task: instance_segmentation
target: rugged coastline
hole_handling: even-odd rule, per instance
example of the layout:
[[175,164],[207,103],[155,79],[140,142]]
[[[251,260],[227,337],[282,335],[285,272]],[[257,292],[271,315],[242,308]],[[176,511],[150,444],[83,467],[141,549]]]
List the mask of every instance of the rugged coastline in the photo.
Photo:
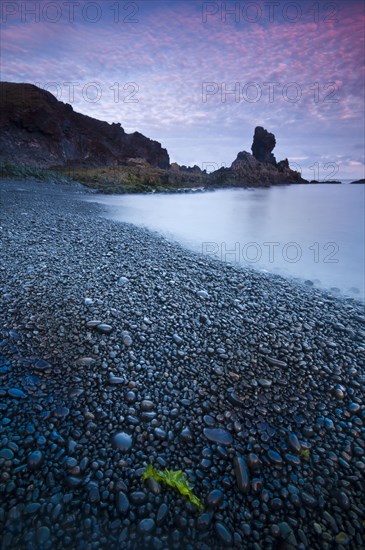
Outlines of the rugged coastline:
[[[86,192],[82,187],[18,181],[0,182],[2,251],[1,280],[2,301],[1,324],[0,521],[3,548],[162,548],[219,549],[223,547],[252,548],[360,548],[365,545],[364,472],[364,384],[365,318],[362,306],[352,299],[342,299],[277,277],[235,267],[193,254],[147,230],[105,219],[102,207],[80,200]],[[183,470],[205,508],[202,512],[173,490],[141,477],[149,462],[160,469]]]
[[72,105],[59,101],[51,93],[33,85],[7,82],[0,82],[0,95],[2,106],[0,117],[0,177],[35,177],[41,180],[55,178],[80,182],[103,193],[160,192],[178,192],[182,189],[263,186],[287,183],[307,183],[298,172],[290,169],[287,158],[278,162],[272,152],[276,144],[275,135],[260,127],[255,128],[251,150],[252,154],[242,150],[228,168],[218,169],[210,173],[196,165],[191,167],[170,162],[169,153],[159,142],[152,140],[138,132],[127,134],[119,122],[110,124],[74,111]]

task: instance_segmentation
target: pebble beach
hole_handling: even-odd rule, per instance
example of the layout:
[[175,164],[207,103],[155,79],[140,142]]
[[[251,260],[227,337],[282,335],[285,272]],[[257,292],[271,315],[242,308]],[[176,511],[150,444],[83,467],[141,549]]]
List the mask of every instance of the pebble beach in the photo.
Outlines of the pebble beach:
[[[230,265],[191,252],[143,228],[107,219],[104,207],[84,200],[91,194],[80,185],[1,180],[0,357],[0,546],[5,550],[181,549],[200,550],[235,548],[258,550],[360,549],[365,547],[365,353],[365,316],[363,304],[269,274]],[[150,463],[160,471],[181,469],[203,506],[199,507],[172,487],[142,476]]]

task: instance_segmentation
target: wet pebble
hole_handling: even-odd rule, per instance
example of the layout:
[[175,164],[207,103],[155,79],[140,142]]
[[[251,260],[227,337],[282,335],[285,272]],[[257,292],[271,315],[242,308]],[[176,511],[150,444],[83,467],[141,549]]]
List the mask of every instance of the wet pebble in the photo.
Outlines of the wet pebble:
[[103,323],[102,323],[96,326],[96,328],[97,332],[108,335],[109,334],[113,331],[113,327],[110,325]]
[[221,444],[222,445],[229,445],[232,443],[233,439],[231,434],[225,430],[221,428],[205,428],[203,432],[206,438],[210,441]]
[[268,456],[272,463],[273,462],[274,464],[281,465],[283,462],[283,460],[279,453],[277,451],[270,449],[268,452]]
[[154,520],[150,518],[146,518],[146,519],[141,520],[138,526],[138,531],[143,535],[147,535],[152,533],[155,529],[155,524]]
[[118,511],[123,515],[124,515],[128,512],[129,508],[129,502],[128,498],[124,492],[123,491],[119,491],[116,496],[116,506]]
[[243,456],[236,456],[234,460],[234,469],[237,483],[239,490],[243,493],[248,493],[249,489],[249,484],[250,480],[246,460]]
[[214,526],[215,531],[220,541],[223,545],[225,547],[229,547],[232,545],[233,539],[232,535],[228,529],[226,528],[224,524],[220,522],[216,522]]
[[44,457],[42,452],[37,450],[29,454],[27,459],[27,463],[30,470],[34,470],[39,468],[42,464],[44,460]]
[[208,508],[212,508],[214,509],[219,507],[223,500],[224,496],[223,492],[219,489],[215,489],[208,494],[206,500],[207,506]]
[[124,432],[116,432],[113,437],[112,440],[114,447],[122,451],[122,452],[126,452],[129,451],[132,445],[132,437],[128,434]]
[[26,394],[21,390],[18,388],[10,388],[7,390],[9,396],[18,399],[22,399],[26,398]]

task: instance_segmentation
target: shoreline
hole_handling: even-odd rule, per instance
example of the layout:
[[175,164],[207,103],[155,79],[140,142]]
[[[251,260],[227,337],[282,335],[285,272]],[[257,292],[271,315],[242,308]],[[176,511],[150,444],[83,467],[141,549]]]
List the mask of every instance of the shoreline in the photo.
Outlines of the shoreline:
[[[279,186],[304,185],[326,185],[363,183],[365,180],[349,181],[330,180],[326,181],[309,180],[297,181],[285,181],[272,183],[266,182],[237,183],[237,180],[228,181],[222,184],[209,182],[203,175],[191,181],[181,181],[179,185],[175,183],[165,183],[163,179],[148,183],[141,178],[135,176],[132,182],[126,178],[124,182],[117,178],[112,169],[111,177],[107,177],[107,172],[103,173],[103,168],[91,169],[90,173],[86,170],[70,175],[72,170],[56,168],[38,168],[4,162],[0,163],[0,180],[16,181],[23,179],[30,181],[38,181],[46,183],[50,181],[60,184],[78,184],[92,192],[108,195],[129,194],[172,194],[197,193],[221,190],[267,188]],[[128,169],[127,165],[120,168]],[[119,172],[116,167],[115,173]]]
[[[0,317],[1,342],[0,519],[3,548],[20,549],[32,544],[39,548],[214,548],[309,548],[340,547],[360,548],[365,545],[364,471],[364,387],[365,317],[361,303],[273,275],[228,264],[189,251],[144,228],[102,217],[103,206],[77,199],[88,192],[78,185],[0,181],[2,253],[1,282],[3,308]],[[150,462],[159,469],[183,470],[205,508],[202,513],[172,489],[140,477]]]

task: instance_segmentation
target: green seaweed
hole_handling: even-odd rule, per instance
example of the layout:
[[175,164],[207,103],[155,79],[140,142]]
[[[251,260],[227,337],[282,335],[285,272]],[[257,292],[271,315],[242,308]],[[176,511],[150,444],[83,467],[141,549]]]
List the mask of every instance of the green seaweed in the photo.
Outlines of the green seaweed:
[[142,475],[142,480],[152,479],[165,484],[179,491],[181,495],[187,496],[192,504],[196,505],[200,511],[204,509],[203,505],[199,498],[193,493],[192,488],[189,483],[183,471],[179,470],[173,471],[166,469],[163,472],[159,471],[151,464],[147,466],[146,471]]
[[304,461],[309,462],[310,460],[310,453],[309,449],[301,449],[300,454],[300,459],[301,457]]

